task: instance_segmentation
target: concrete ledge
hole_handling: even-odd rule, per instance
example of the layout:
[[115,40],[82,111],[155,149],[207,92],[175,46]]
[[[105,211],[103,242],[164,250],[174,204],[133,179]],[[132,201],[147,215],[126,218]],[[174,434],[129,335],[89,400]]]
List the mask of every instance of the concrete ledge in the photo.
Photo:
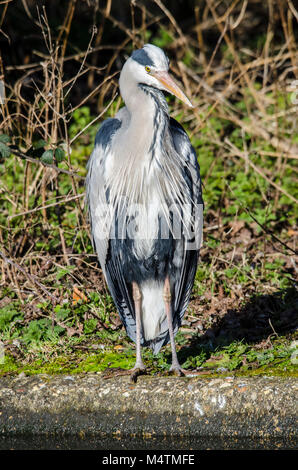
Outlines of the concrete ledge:
[[107,450],[120,449],[224,449],[297,449],[297,380],[293,378],[260,377],[256,378],[236,378],[230,377],[221,379],[161,377],[157,378],[141,376],[136,384],[131,384],[128,377],[117,377],[105,380],[98,374],[87,374],[79,376],[21,376],[0,378],[0,449],[103,449]]

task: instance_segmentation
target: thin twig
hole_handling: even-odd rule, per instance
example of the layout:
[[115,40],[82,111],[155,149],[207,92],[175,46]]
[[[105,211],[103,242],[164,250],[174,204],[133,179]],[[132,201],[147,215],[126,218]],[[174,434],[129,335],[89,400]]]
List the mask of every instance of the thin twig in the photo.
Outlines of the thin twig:
[[97,116],[88,124],[77,134],[70,140],[70,145],[92,125],[102,117],[107,111],[115,100],[118,95],[118,93],[115,93],[115,94],[108,104],[98,116]]
[[36,277],[29,273],[17,263],[13,261],[4,255],[4,253],[0,251],[0,255],[6,263],[12,266],[26,276],[29,281],[39,287],[43,292],[45,294],[53,300],[51,301],[57,302],[59,301],[57,297],[53,295],[36,279]]
[[63,204],[65,204],[76,199],[85,197],[85,193],[81,194],[80,194],[67,198],[45,205],[29,210],[12,215],[8,217],[9,220],[13,219],[16,217],[22,216],[34,213],[39,211],[48,209],[48,208]]
[[273,181],[258,167],[250,160],[246,154],[239,149],[233,144],[232,144],[228,138],[226,138],[224,142],[229,146],[226,148],[230,148],[230,151],[233,150],[233,154],[240,157],[246,161],[252,168],[270,184],[274,187],[280,192],[282,193],[295,203],[298,204],[298,200],[284,189]]
[[15,147],[14,146],[10,146],[11,153],[16,156],[24,160],[27,160],[33,163],[42,165],[42,166],[53,169],[54,170],[59,173],[63,173],[77,178],[84,179],[84,177],[74,172],[69,171],[65,169],[60,168],[53,164],[48,164],[41,161],[28,156]]

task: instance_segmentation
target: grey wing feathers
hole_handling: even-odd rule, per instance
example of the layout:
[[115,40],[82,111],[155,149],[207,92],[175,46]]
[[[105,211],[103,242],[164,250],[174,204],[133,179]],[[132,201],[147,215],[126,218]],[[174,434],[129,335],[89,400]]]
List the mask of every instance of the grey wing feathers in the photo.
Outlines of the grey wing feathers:
[[[173,311],[173,325],[174,333],[176,334],[181,323],[190,298],[191,293],[196,272],[202,233],[202,214],[203,204],[199,166],[196,154],[184,129],[177,121],[172,118],[170,120],[170,130],[175,149],[182,161],[182,169],[185,180],[185,185],[190,194],[194,211],[197,205],[201,210],[199,214],[201,218],[195,220],[195,227],[196,239],[194,244],[190,248],[187,239],[177,240],[176,249],[183,252],[183,259],[179,275],[174,283],[174,294],[175,301]],[[166,345],[169,341],[169,333],[161,335],[153,341],[152,346],[154,354],[157,354],[162,346]]]
[[136,329],[134,308],[131,300],[132,296],[128,285],[123,276],[121,265],[121,260],[117,256],[113,256],[113,259],[108,256],[106,264],[106,277],[109,288],[123,324],[129,337],[134,341],[136,340]]
[[102,220],[102,211],[108,203],[106,194],[105,175],[105,164],[109,154],[111,141],[114,134],[121,125],[121,121],[117,119],[107,119],[101,126],[95,138],[95,146],[87,165],[88,172],[86,179],[86,202],[88,207],[92,238],[93,245],[96,250],[102,268],[105,274],[105,263],[108,247],[108,236],[103,233],[103,228],[100,223]]
[[195,151],[192,146],[186,133],[183,128],[178,122],[171,118],[170,121],[170,127],[174,145],[177,152],[184,162],[184,172],[185,182],[191,197],[195,218],[193,231],[194,230],[196,238],[190,247],[187,240],[184,241],[184,250],[182,266],[179,278],[175,284],[175,304],[174,308],[175,312],[174,325],[175,330],[177,330],[181,322],[188,303],[190,298],[191,293],[196,272],[203,227],[203,219],[202,215],[203,209],[203,204],[201,184],[199,165]]
[[97,253],[99,262],[108,284],[109,289],[119,312],[122,321],[131,339],[135,341],[135,330],[134,311],[131,302],[131,298],[128,291],[128,287],[123,277],[121,269],[121,262],[117,258],[111,259],[109,256],[109,221],[109,217],[105,219],[105,208],[108,208],[108,192],[106,184],[105,171],[105,166],[110,154],[112,138],[122,124],[120,119],[110,119],[105,120],[101,126],[95,138],[95,146],[87,165],[88,171],[86,179],[86,201],[88,208],[93,246]]

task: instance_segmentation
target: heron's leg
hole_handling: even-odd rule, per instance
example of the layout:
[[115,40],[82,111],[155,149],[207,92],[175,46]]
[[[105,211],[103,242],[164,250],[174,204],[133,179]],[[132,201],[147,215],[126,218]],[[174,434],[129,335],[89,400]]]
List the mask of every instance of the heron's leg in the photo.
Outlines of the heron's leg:
[[136,321],[136,362],[134,368],[132,369],[131,380],[136,381],[137,376],[145,373],[146,368],[142,360],[141,353],[141,292],[137,283],[133,281],[132,286],[132,290],[135,309]]
[[166,277],[164,285],[163,299],[164,299],[166,315],[167,316],[169,331],[171,348],[172,352],[172,363],[170,371],[180,376],[184,375],[178,361],[175,342],[174,338],[173,323],[172,307],[171,298],[172,298],[169,278]]

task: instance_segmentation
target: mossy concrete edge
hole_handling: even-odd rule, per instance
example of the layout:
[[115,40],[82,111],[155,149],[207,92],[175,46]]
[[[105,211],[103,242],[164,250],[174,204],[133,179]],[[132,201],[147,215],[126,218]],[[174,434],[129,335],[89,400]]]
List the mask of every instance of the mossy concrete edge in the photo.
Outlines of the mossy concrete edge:
[[204,448],[211,447],[227,448],[243,446],[254,448],[297,448],[297,378],[260,377],[230,377],[211,379],[196,377],[179,378],[173,377],[139,377],[136,384],[132,384],[128,377],[103,378],[100,374],[91,374],[52,376],[44,375],[26,376],[22,374],[14,377],[4,377],[0,379],[0,448],[54,448],[124,448],[164,448],[184,448]]

